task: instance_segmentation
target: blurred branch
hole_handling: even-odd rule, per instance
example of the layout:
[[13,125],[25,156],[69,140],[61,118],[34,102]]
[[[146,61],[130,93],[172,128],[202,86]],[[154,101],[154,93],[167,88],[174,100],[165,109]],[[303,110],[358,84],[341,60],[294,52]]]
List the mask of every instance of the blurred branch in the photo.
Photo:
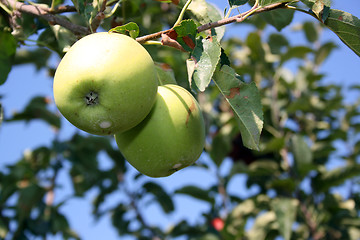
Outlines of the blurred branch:
[[96,30],[100,25],[101,21],[105,18],[105,14],[104,12],[106,8],[107,4],[107,1],[105,0],[102,3],[102,4],[99,11],[96,15],[92,22],[91,23],[91,31],[93,32],[97,31]]
[[[86,35],[90,33],[89,29],[83,26],[77,25],[65,19],[52,14],[56,9],[55,10],[51,10],[48,8],[41,7],[39,6],[26,4],[15,0],[0,0],[1,3],[10,8],[15,9],[21,12],[31,14],[37,16],[38,16],[49,22],[49,24],[54,25],[59,25],[69,30],[78,35]],[[67,11],[73,8],[65,7],[60,10],[61,11]]]
[[310,230],[310,234],[311,234],[313,240],[319,240],[324,238],[325,237],[323,232],[319,229],[317,224],[314,220],[311,213],[308,210],[308,208],[306,204],[302,203],[300,205],[300,209],[304,216],[305,222],[308,226]]

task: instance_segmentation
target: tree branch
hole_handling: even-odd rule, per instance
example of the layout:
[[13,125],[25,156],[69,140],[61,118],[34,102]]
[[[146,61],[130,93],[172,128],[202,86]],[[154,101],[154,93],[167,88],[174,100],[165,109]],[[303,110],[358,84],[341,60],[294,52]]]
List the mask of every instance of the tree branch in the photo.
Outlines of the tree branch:
[[[202,32],[210,29],[222,26],[228,24],[236,22],[241,22],[245,20],[245,16],[249,14],[250,12],[254,10],[255,9],[251,9],[247,11],[238,15],[228,18],[223,19],[216,22],[212,22],[199,26],[197,29],[198,32]],[[164,34],[166,34],[172,30],[173,29],[171,29],[163,31],[144,36],[136,38],[136,39],[139,43],[143,43],[147,41],[152,40],[159,38]],[[280,8],[282,8],[287,4],[285,3],[276,3],[267,6],[255,11],[253,14],[258,14],[263,12]]]
[[59,25],[69,30],[78,35],[86,35],[90,33],[89,29],[83,26],[77,25],[69,21],[64,18],[59,17],[52,14],[50,9],[45,9],[41,7],[33,5],[29,5],[15,0],[0,0],[0,2],[1,2],[7,6],[17,10],[21,12],[31,14],[37,16],[38,16],[49,22],[49,24],[55,25]]
[[[71,6],[61,6],[55,9],[45,8],[33,5],[26,4],[15,0],[0,0],[0,2],[7,6],[17,10],[21,12],[31,14],[40,17],[49,22],[49,24],[55,25],[59,25],[73,32],[74,34],[83,36],[91,33],[90,29],[86,27],[75,24],[69,21],[64,18],[59,17],[53,14],[65,12],[71,12],[77,10]],[[216,22],[212,22],[202,25],[197,28],[197,31],[200,32],[235,22],[241,22],[245,20],[247,15],[254,11],[254,7],[248,11],[232,17],[223,19]],[[165,34],[169,33],[173,29],[167,29],[169,30],[162,31],[144,36],[136,38],[139,43],[143,43],[147,41],[156,39],[161,37]],[[251,14],[257,14],[262,12],[284,7],[287,3],[276,3],[257,10]],[[96,29],[96,25],[103,19],[100,15],[98,19],[94,19],[96,23],[92,27]],[[103,10],[99,12],[103,14]]]

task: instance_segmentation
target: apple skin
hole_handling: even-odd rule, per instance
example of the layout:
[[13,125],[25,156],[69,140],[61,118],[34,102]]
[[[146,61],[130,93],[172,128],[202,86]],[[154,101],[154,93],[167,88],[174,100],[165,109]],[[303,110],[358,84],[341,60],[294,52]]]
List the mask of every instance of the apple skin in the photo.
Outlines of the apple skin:
[[203,150],[205,141],[205,126],[203,117],[199,106],[195,98],[185,89],[177,85],[167,84],[169,85],[159,86],[157,98],[153,108],[147,117],[138,125],[128,131],[114,135],[119,149],[130,164],[140,172],[151,177],[166,177],[181,169],[193,164],[200,156]]
[[114,33],[101,32],[89,35],[76,42],[65,55],[61,61],[55,73],[53,89],[55,102],[59,110],[68,121],[78,128],[89,133],[99,135],[108,135],[128,130],[141,122],[150,111],[155,101],[157,92],[157,77],[154,62],[145,48],[133,39],[125,35]]

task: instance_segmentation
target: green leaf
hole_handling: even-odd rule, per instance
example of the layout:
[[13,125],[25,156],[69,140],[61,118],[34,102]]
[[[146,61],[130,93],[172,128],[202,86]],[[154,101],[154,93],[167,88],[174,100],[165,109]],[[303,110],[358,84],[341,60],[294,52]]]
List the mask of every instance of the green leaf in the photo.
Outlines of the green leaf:
[[278,34],[274,33],[269,36],[269,38],[268,42],[272,53],[278,54],[281,53],[282,48],[285,47],[289,46],[289,42],[288,41],[282,34]]
[[209,196],[209,191],[207,190],[205,190],[196,186],[185,186],[175,191],[176,194],[185,194],[197,199],[208,202],[214,205],[215,199]]
[[190,36],[194,41],[197,33],[197,28],[195,23],[192,19],[188,19],[186,20],[181,21],[179,25],[178,25],[173,28],[176,32],[178,37]]
[[304,59],[308,53],[312,52],[313,51],[311,48],[304,46],[295,46],[297,47],[292,47],[288,49],[288,50],[285,54],[281,56],[281,63],[283,63],[290,59],[295,58]]
[[360,164],[354,163],[352,162],[346,165],[347,166],[337,168],[330,171],[325,171],[317,175],[312,182],[312,186],[314,190],[318,192],[327,191],[329,188],[341,185],[342,184],[347,180],[356,177],[360,175]]
[[260,134],[263,127],[263,114],[261,100],[259,91],[254,82],[247,84],[239,80],[234,70],[228,66],[224,65],[214,73],[214,81],[221,92],[231,106],[237,117],[243,142],[246,147],[258,150],[259,146]]
[[312,43],[318,40],[318,32],[316,28],[314,23],[309,21],[308,21],[303,24],[303,29],[306,37],[308,41]]
[[194,49],[195,45],[197,32],[197,28],[195,22],[191,19],[189,20],[185,20],[181,21],[179,25],[173,28],[175,31],[177,35],[176,40],[185,50],[190,52]]
[[[219,9],[214,5],[210,3],[207,3],[207,7],[208,11],[207,13],[209,17],[211,22],[215,22],[220,20],[224,18],[223,17]],[[220,42],[223,37],[224,36],[226,27],[225,26],[221,26],[214,29],[214,30],[216,34],[217,40]]]
[[3,108],[1,102],[0,103],[0,127],[1,127],[3,120]]
[[124,216],[128,210],[123,204],[121,204],[115,208],[112,214],[111,219],[113,225],[117,230],[120,236],[121,235],[128,233],[128,227],[130,223],[131,222],[125,219],[124,220]]
[[211,148],[209,152],[211,158],[215,163],[219,167],[226,156],[227,157],[229,153],[231,150],[231,141],[232,141],[231,137],[227,131],[223,129],[227,129],[227,126],[223,126],[220,130],[214,137],[212,140]]
[[331,5],[331,1],[329,0],[301,0],[304,4],[308,6],[311,10],[317,17],[322,22],[326,20],[328,16]]
[[251,55],[250,55],[253,61],[264,61],[265,55],[265,51],[263,47],[262,48],[262,43],[260,35],[258,32],[251,32],[247,37],[246,41],[246,45],[250,48],[251,52]]
[[271,205],[276,215],[276,221],[278,222],[279,226],[279,231],[284,238],[285,240],[289,240],[291,239],[292,229],[293,224],[296,218],[297,209],[298,205],[298,201],[296,199],[282,198],[277,198],[273,200]]
[[331,9],[329,15],[329,16],[325,22],[325,25],[330,29],[352,50],[360,57],[360,20],[352,14],[345,12],[339,10]]
[[291,139],[291,147],[294,157],[294,162],[295,168],[297,172],[300,176],[302,178],[306,176],[309,171],[313,169],[313,157],[311,149],[301,136],[297,135],[294,135]]
[[274,4],[278,3],[291,2],[288,0],[260,0],[259,2],[259,6],[262,7],[263,7]]
[[235,7],[240,6],[245,4],[250,0],[228,0],[228,2],[230,6],[231,7]]
[[265,12],[259,15],[265,20],[265,21],[273,26],[279,31],[280,31],[285,27],[289,25],[292,21],[294,15],[294,11],[290,10],[282,9],[276,9],[271,11]]
[[0,239],[6,239],[6,237],[9,231],[9,226],[8,222],[9,222],[7,218],[4,215],[1,219],[0,217]]
[[146,191],[147,192],[153,194],[153,195],[164,211],[165,213],[169,213],[173,211],[174,211],[175,208],[172,199],[165,191],[161,186],[153,182],[148,182],[144,184],[143,187]]
[[200,91],[204,91],[208,85],[209,85],[215,71],[217,65],[219,61],[221,53],[221,49],[220,45],[217,41],[215,36],[204,39],[201,38],[197,40],[195,49],[192,53],[192,58],[195,62],[195,66],[192,77]]
[[139,34],[139,28],[137,24],[133,22],[131,22],[121,26],[118,26],[109,30],[109,32],[116,32],[122,34],[128,35],[133,38],[135,39]]
[[[47,49],[43,48],[37,48],[33,50],[25,49],[21,49],[17,51],[14,60],[13,64],[15,65],[26,64],[33,64],[38,71],[42,68],[47,66],[47,64],[48,60],[51,55],[51,51]],[[58,49],[54,50],[58,52]]]
[[67,52],[74,43],[78,40],[74,33],[67,29],[58,25],[54,25],[50,27],[54,33],[58,47],[59,51],[62,52]]
[[25,121],[27,122],[34,119],[39,119],[43,120],[52,126],[56,128],[60,128],[61,123],[60,121],[60,117],[47,109],[47,106],[50,100],[48,98],[40,96],[37,96],[32,99],[21,113],[15,113],[12,118],[11,118],[6,121]]
[[316,65],[321,65],[328,57],[333,50],[337,48],[337,44],[336,46],[333,42],[328,42],[326,43],[321,45],[321,46],[315,53],[315,59],[314,61]]
[[274,228],[274,224],[276,221],[276,215],[275,213],[271,211],[272,212],[266,212],[260,215],[256,218],[252,227],[248,232],[247,234],[247,238],[246,239],[252,240],[267,239],[266,237],[268,232]]
[[32,183],[29,183],[31,184],[19,190],[19,198],[17,204],[17,208],[19,216],[19,219],[23,220],[29,216],[33,207],[36,206],[43,197],[45,193],[45,190],[36,184]]
[[13,60],[15,55],[16,49],[17,44],[15,39],[11,33],[10,32],[0,31],[0,85],[4,84],[7,78],[7,77],[11,70]]
[[169,65],[164,63],[155,63],[155,68],[157,72],[158,79],[159,85],[173,84],[177,84],[175,77],[175,75],[173,71]]
[[279,172],[279,164],[271,160],[258,160],[251,163],[248,168],[248,172],[249,176],[259,176],[274,175]]
[[[204,0],[193,0],[189,6],[188,9],[193,16],[194,19],[202,25],[211,22],[215,22],[222,19],[223,18],[222,14],[218,8]],[[225,26],[221,26],[213,30],[216,32],[217,38],[220,42],[224,34],[225,30]]]

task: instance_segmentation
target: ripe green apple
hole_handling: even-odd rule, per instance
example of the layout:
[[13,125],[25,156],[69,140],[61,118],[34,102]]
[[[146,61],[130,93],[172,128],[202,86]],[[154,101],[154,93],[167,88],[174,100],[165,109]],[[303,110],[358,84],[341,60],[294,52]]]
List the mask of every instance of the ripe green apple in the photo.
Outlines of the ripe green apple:
[[119,149],[127,160],[133,166],[140,172],[151,177],[163,177],[168,176],[179,170],[192,164],[199,158],[204,147],[205,139],[205,133],[204,120],[199,106],[195,98],[185,89],[177,85],[167,84],[169,85],[159,86],[156,100],[154,106],[148,116],[138,125],[126,132],[115,134],[115,138]]
[[125,35],[114,33],[101,32],[89,35],[76,42],[65,55],[61,61],[55,73],[53,89],[55,102],[59,110],[66,119],[78,128],[89,133],[100,135],[107,135],[128,130],[141,122],[150,111],[155,101],[157,92],[157,77],[154,62],[145,48],[133,39]]

